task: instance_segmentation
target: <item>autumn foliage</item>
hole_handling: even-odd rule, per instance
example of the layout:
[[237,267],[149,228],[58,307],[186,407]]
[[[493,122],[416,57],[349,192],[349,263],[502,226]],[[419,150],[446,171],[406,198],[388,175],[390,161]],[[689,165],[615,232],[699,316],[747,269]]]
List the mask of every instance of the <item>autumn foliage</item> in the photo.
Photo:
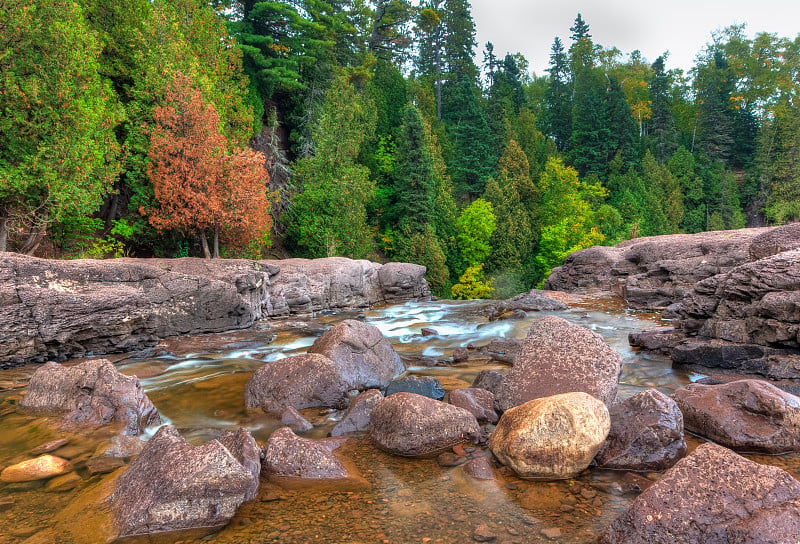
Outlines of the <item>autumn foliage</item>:
[[148,210],[150,223],[159,230],[172,229],[187,235],[200,235],[206,257],[210,256],[207,241],[207,233],[211,235],[214,243],[214,256],[218,257],[219,238],[223,237],[230,247],[245,246],[253,240],[265,236],[271,226],[266,188],[269,178],[264,166],[264,155],[243,147],[229,150],[227,138],[219,131],[220,119],[214,105],[205,103],[200,91],[193,87],[190,79],[179,71],[168,88],[163,104],[155,108],[154,117],[155,125],[151,133],[148,172],[159,207]]

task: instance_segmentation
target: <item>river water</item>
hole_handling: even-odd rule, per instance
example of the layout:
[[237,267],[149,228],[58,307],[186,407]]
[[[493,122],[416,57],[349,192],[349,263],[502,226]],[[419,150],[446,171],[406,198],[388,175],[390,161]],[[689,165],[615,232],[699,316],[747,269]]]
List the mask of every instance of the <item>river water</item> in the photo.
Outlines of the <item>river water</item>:
[[[295,485],[264,481],[258,498],[242,507],[229,525],[218,533],[175,533],[129,542],[304,543],[472,543],[485,531],[499,543],[559,542],[572,543],[590,542],[633,501],[636,493],[622,494],[633,479],[630,474],[592,469],[574,479],[556,482],[532,482],[519,479],[507,469],[498,469],[494,480],[476,480],[465,474],[461,467],[441,467],[435,459],[406,459],[382,453],[364,436],[351,439],[337,451],[358,477],[334,484]],[[262,364],[305,351],[326,328],[356,313],[315,316],[314,320],[262,322],[246,331],[167,339],[163,345],[169,353],[153,358],[117,357],[117,366],[126,374],[136,375],[165,421],[176,426],[187,439],[197,444],[244,425],[262,444],[281,423],[272,416],[244,410],[243,389],[252,372]],[[115,475],[90,474],[84,463],[107,436],[103,431],[78,436],[61,433],[48,420],[16,414],[14,405],[35,367],[30,366],[0,372],[0,468],[29,457],[28,451],[54,438],[67,437],[71,442],[53,454],[74,460],[78,474],[60,490],[48,489],[47,483],[0,484],[0,543],[101,541],[108,517],[88,515],[97,510],[97,491],[109,486]],[[546,313],[531,313],[527,319],[487,322],[489,301],[439,301],[407,303],[368,310],[361,317],[387,335],[412,374],[436,376],[447,390],[469,386],[480,369],[509,367],[472,353],[469,362],[452,365],[452,350],[471,344],[479,346],[499,338],[523,338],[532,324]],[[550,312],[598,332],[624,359],[619,395],[623,399],[652,386],[668,394],[702,375],[672,369],[668,358],[636,352],[627,343],[628,332],[667,326],[656,315],[630,312],[612,298],[590,297],[575,300],[568,311]],[[324,437],[342,414],[312,408],[301,412],[316,428],[305,436]],[[800,478],[799,456],[749,456],[759,462],[777,465]],[[490,455],[484,449],[466,448],[471,456]],[[435,328],[437,336],[421,336],[422,327]],[[687,437],[691,450],[699,444],[698,438]],[[643,475],[653,481],[659,475]]]

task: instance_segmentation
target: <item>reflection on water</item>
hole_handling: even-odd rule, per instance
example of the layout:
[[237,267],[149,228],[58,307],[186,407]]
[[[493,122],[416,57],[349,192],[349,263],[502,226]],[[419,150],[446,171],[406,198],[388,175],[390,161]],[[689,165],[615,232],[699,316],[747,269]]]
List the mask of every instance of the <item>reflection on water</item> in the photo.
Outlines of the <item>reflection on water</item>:
[[[470,542],[479,524],[497,537],[496,542],[589,542],[628,505],[634,496],[615,494],[624,475],[609,471],[590,470],[575,479],[549,483],[522,481],[506,469],[497,470],[498,479],[483,482],[466,475],[461,467],[442,467],[433,459],[414,460],[391,456],[375,449],[364,436],[350,439],[338,452],[356,468],[361,479],[334,486],[297,487],[264,482],[259,498],[243,506],[229,526],[212,535],[164,535],[147,542],[291,543]],[[136,375],[165,420],[179,428],[190,441],[198,443],[218,436],[222,431],[246,426],[262,444],[281,423],[274,417],[244,409],[243,389],[252,372],[262,365],[306,350],[327,326],[356,314],[321,315],[313,322],[262,322],[248,331],[170,339],[164,343],[170,353],[147,359],[128,358],[117,365],[124,373]],[[436,376],[447,390],[468,386],[481,369],[508,367],[473,354],[467,363],[451,364],[453,349],[470,345],[478,347],[498,338],[523,338],[532,323],[544,315],[532,313],[528,319],[487,322],[487,301],[440,301],[397,305],[365,311],[363,318],[386,334],[413,374]],[[668,394],[699,376],[673,370],[665,357],[640,354],[628,345],[628,332],[667,325],[656,316],[626,311],[617,300],[587,299],[556,315],[598,332],[624,359],[619,396],[627,397],[652,386]],[[54,453],[74,460],[80,480],[73,490],[50,492],[46,483],[0,484],[0,543],[21,542],[51,525],[71,523],[61,512],[91,485],[110,481],[111,475],[91,475],[84,464],[105,436],[67,435],[71,443]],[[43,420],[15,414],[14,404],[34,366],[0,372],[0,467],[23,460],[31,449],[51,439],[65,436]],[[325,437],[341,414],[329,410],[311,409],[302,413],[316,428],[305,436]],[[777,458],[758,455],[757,462],[776,464],[800,476],[798,456]],[[468,456],[490,455],[485,449],[469,449]],[[434,336],[422,336],[422,328],[436,329]],[[692,449],[699,440],[689,438]]]

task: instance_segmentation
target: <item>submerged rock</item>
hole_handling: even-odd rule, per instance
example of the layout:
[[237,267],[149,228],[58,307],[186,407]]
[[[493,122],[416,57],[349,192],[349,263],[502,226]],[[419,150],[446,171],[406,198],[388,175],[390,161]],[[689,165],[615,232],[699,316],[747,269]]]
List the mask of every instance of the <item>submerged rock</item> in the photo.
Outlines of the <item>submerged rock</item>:
[[770,453],[774,454],[800,451],[800,398],[785,392],[766,382],[758,380],[746,379],[718,385],[691,384],[674,392],[673,397],[683,413],[686,429],[737,451]]
[[216,439],[199,446],[193,446],[184,440],[172,426],[163,426],[150,440],[142,452],[119,478],[114,491],[108,499],[115,525],[121,537],[150,534],[186,529],[222,527],[228,523],[240,505],[253,495],[254,476]]
[[125,376],[119,372],[109,360],[100,359],[83,362],[72,367],[50,362],[37,369],[30,381],[27,393],[20,403],[20,408],[26,412],[38,414],[63,414],[62,420],[67,427],[98,426],[111,423],[124,425],[124,434],[138,435],[148,426],[160,423],[160,417],[157,410],[142,390],[138,378]]
[[473,441],[480,435],[480,428],[474,416],[466,410],[426,397],[410,393],[398,393],[380,401],[372,411],[370,425],[370,435],[373,442],[380,448],[392,454],[409,457],[431,456],[466,440]]
[[601,544],[649,544],[665,542],[688,543],[727,543],[794,544],[800,534],[800,483],[784,471],[775,467],[760,465],[718,445],[708,443],[702,445],[678,463],[633,501],[626,511],[605,530],[600,539]]
[[490,449],[501,462],[511,468],[522,478],[549,480],[572,478],[587,468],[603,444],[610,430],[609,412],[605,405],[597,399],[583,392],[573,392],[532,400],[506,411],[501,417],[489,441]]
[[0,474],[0,481],[7,483],[34,481],[48,479],[71,472],[73,469],[72,463],[59,457],[45,454],[38,457],[31,459],[6,467]]
[[347,389],[362,390],[372,388],[385,389],[393,379],[401,375],[406,370],[399,356],[377,327],[355,320],[348,319],[337,324],[316,340],[309,350],[309,354],[322,354],[333,361]]
[[558,317],[548,316],[536,323],[529,331],[511,370],[494,390],[498,410],[504,411],[533,399],[546,397],[561,393],[581,391],[601,400],[609,407],[615,399],[622,365],[622,357],[605,343],[600,335]]
[[384,398],[380,391],[376,389],[369,389],[360,393],[351,401],[350,405],[340,420],[331,431],[331,436],[340,436],[348,433],[364,431],[368,431],[371,413],[377,403]]
[[599,466],[618,470],[641,471],[662,471],[672,466],[685,455],[687,449],[683,429],[683,415],[674,401],[656,389],[647,389],[610,408],[611,428],[605,444],[595,459]]
[[265,448],[262,471],[265,476],[287,477],[316,480],[329,479],[346,479],[349,475],[347,469],[332,452],[342,443],[340,439],[315,440],[298,437],[287,426],[276,430],[270,437]]
[[309,353],[290,357],[266,364],[255,371],[245,387],[245,403],[248,409],[259,407],[266,412],[280,414],[287,405],[297,409],[316,407],[327,407],[344,408],[347,404],[348,385],[342,377],[339,367],[328,357],[314,353]]

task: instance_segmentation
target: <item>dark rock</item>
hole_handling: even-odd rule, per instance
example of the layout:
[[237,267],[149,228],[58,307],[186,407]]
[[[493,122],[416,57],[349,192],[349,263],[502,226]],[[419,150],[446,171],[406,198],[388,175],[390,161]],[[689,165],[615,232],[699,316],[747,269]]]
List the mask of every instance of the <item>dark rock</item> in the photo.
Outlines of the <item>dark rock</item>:
[[379,390],[375,389],[369,389],[358,394],[350,403],[350,405],[342,418],[331,431],[331,436],[339,436],[353,432],[368,431],[371,413],[376,404],[382,400],[383,396]]
[[333,327],[316,340],[308,352],[324,355],[332,360],[347,388],[361,390],[372,388],[385,389],[392,380],[402,374],[406,369],[397,354],[377,327],[354,320],[344,320]]
[[536,323],[529,331],[511,370],[494,391],[497,406],[500,412],[534,399],[569,392],[582,391],[599,399],[609,406],[615,400],[622,363],[622,357],[605,343],[601,336],[585,328],[572,324],[561,318],[549,316]]
[[287,406],[281,413],[281,422],[295,432],[306,432],[313,429],[313,425],[294,408],[291,406]]
[[120,537],[150,534],[186,529],[218,527],[226,525],[253,489],[253,476],[219,441],[213,440],[200,446],[192,446],[184,440],[172,426],[161,427],[141,453],[117,480],[115,489],[108,499],[114,521]]
[[262,471],[265,476],[275,476],[318,480],[325,479],[344,479],[348,477],[347,470],[332,452],[342,442],[335,440],[314,440],[298,437],[287,426],[274,431],[268,441],[265,450]]
[[236,432],[230,431],[226,431],[217,439],[249,473],[253,476],[251,489],[246,496],[246,500],[251,500],[255,498],[258,492],[259,486],[259,480],[261,469],[261,449],[252,435],[246,428],[239,428]]
[[254,372],[245,389],[245,403],[248,409],[259,407],[266,412],[279,414],[287,406],[299,409],[314,407],[329,407],[344,408],[347,404],[347,393],[349,386],[341,376],[339,367],[328,357],[314,353],[309,353],[290,357],[266,364]]
[[393,380],[386,389],[386,397],[401,392],[413,393],[437,400],[441,400],[445,397],[445,392],[439,380],[431,376],[418,376],[412,375],[406,377]]
[[787,393],[764,381],[748,379],[717,385],[692,384],[675,392],[673,397],[683,413],[686,429],[738,451],[772,453],[800,452],[800,398]]
[[491,309],[489,317],[490,321],[505,318],[509,313],[516,319],[518,312],[522,312],[522,318],[528,316],[523,312],[540,311],[561,311],[569,308],[561,302],[549,298],[541,291],[534,289],[528,292],[520,294],[499,303]]
[[438,331],[436,329],[424,327],[420,329],[421,336],[425,337],[436,336],[438,335]]
[[469,460],[463,467],[464,472],[475,479],[486,480],[492,480],[496,479],[491,461],[486,457],[476,457]]
[[15,501],[14,497],[10,496],[0,497],[0,513],[10,510],[15,505]]
[[751,260],[757,260],[777,254],[786,251],[800,248],[800,223],[791,223],[767,231],[753,238],[749,246],[749,253]]
[[506,363],[512,364],[519,354],[521,347],[521,341],[512,339],[504,339],[500,340],[492,340],[485,346],[479,347],[479,352],[484,355],[488,356],[495,360]]
[[409,457],[419,457],[433,455],[466,440],[475,441],[480,434],[479,426],[474,416],[467,411],[439,401],[411,393],[398,393],[380,401],[372,411],[370,426],[370,435],[373,442],[382,449],[394,454]]
[[452,355],[454,363],[459,363],[467,361],[469,358],[469,350],[465,348],[455,348]]
[[473,414],[479,422],[487,422],[493,424],[497,422],[499,418],[498,414],[494,409],[494,395],[486,389],[472,387],[474,388],[464,388],[452,390],[449,395],[449,400],[450,404],[466,410]]
[[493,370],[481,370],[471,384],[472,388],[478,388],[486,390],[490,392],[494,395],[498,387],[508,373],[507,371]]
[[102,359],[83,362],[74,366],[64,366],[54,362],[50,362],[38,368],[31,378],[27,392],[20,403],[20,409],[28,413],[45,414],[64,414],[62,420],[67,427],[96,426],[112,423],[124,425],[124,434],[138,435],[149,425],[160,424],[160,418],[158,412],[141,388],[138,378],[126,376],[118,372],[112,363],[107,360]]
[[489,542],[493,541],[497,539],[497,535],[485,524],[481,524],[476,527],[473,533],[473,539],[477,542]]
[[784,471],[775,467],[760,465],[744,458],[721,446],[708,443],[700,446],[691,454],[679,462],[632,502],[627,510],[605,530],[600,539],[602,544],[650,544],[664,542],[681,542],[787,544],[796,542],[800,531],[800,483]]
[[110,473],[126,465],[125,459],[118,457],[114,457],[104,456],[91,459],[86,462],[86,469],[90,475]]
[[671,355],[674,348],[687,338],[684,332],[673,329],[654,329],[654,330],[631,332],[628,337],[629,345],[648,351],[655,351],[665,355]]
[[613,469],[646,472],[664,470],[672,466],[685,455],[687,448],[684,438],[682,413],[674,401],[656,389],[649,389],[610,407],[611,428],[605,444],[595,460],[599,466]]

